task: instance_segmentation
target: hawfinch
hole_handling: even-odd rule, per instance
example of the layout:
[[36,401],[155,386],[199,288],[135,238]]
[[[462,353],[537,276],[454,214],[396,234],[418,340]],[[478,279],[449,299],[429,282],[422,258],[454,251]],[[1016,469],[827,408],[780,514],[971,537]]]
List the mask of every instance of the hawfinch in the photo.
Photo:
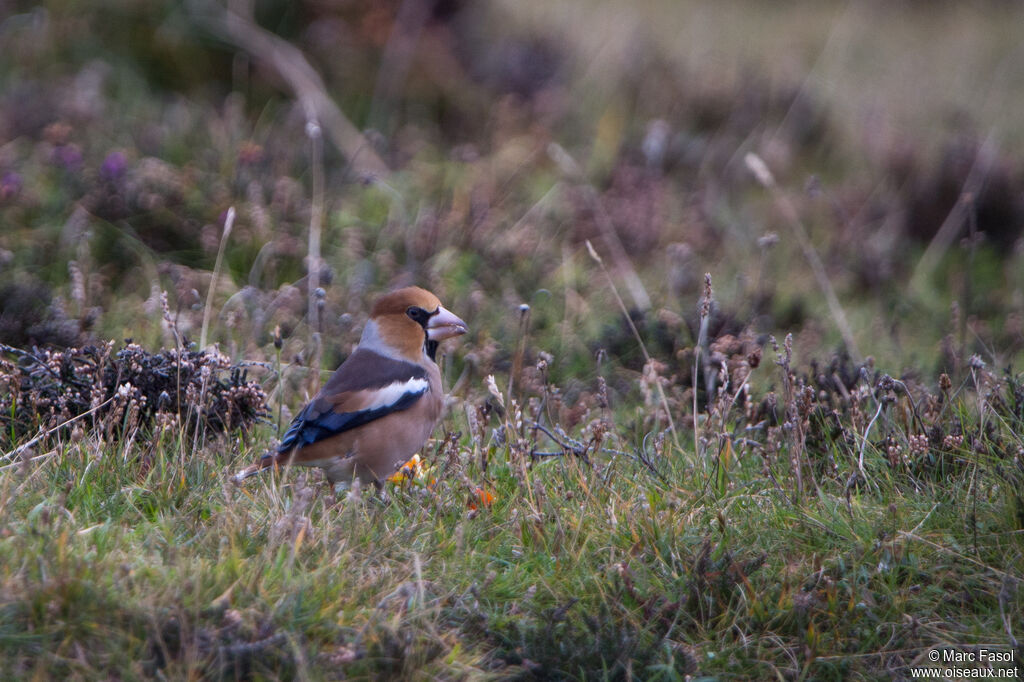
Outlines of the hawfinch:
[[341,488],[357,478],[363,483],[378,483],[392,474],[426,443],[442,413],[443,397],[440,371],[434,360],[439,341],[466,333],[466,323],[442,306],[436,295],[415,286],[388,293],[375,303],[356,350],[339,367],[308,405],[296,416],[277,449],[234,476],[237,482],[275,465],[299,465],[322,467],[330,484]]

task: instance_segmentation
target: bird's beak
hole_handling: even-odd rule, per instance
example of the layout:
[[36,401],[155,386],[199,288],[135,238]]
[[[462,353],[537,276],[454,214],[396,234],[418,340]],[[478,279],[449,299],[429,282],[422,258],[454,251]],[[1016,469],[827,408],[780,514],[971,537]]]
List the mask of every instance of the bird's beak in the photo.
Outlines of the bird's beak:
[[440,306],[435,314],[431,316],[426,328],[428,340],[438,341],[467,333],[468,329],[465,322],[442,306]]

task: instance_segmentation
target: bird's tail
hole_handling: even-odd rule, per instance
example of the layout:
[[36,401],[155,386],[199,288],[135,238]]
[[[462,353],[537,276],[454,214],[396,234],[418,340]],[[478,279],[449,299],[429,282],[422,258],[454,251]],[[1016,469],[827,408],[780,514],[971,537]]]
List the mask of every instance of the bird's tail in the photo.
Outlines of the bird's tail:
[[236,483],[240,483],[247,479],[260,473],[265,470],[274,466],[279,462],[279,453],[275,452],[270,452],[265,455],[256,463],[249,466],[235,474],[231,479]]

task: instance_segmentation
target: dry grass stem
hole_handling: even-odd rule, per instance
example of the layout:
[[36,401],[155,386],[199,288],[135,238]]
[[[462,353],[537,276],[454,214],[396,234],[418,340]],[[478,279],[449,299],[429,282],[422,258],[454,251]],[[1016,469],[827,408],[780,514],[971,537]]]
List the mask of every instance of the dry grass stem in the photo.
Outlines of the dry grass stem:
[[212,313],[216,288],[223,261],[224,254],[236,215],[235,209],[232,205],[227,211],[213,271],[211,277],[202,322],[199,346],[202,350],[206,348],[209,323]]
[[[619,308],[640,348],[645,360],[645,364],[649,364],[652,360],[647,348],[622,299],[611,275],[600,256],[594,248],[588,239],[585,243],[590,256],[600,267]],[[667,399],[660,381],[654,381],[655,385],[671,431],[677,452],[682,452],[678,439],[678,434]]]
[[624,279],[628,291],[637,309],[641,311],[648,311],[651,307],[651,299],[628,255],[602,203],[599,195],[593,185],[585,181],[582,171],[576,162],[566,150],[556,143],[551,143],[548,148],[549,154],[556,162],[563,173],[581,187],[601,232],[601,237],[610,252],[615,268]]
[[791,229],[813,272],[819,287],[826,299],[830,312],[849,354],[858,362],[862,357],[858,350],[851,328],[819,255],[814,247],[793,203],[786,193],[779,188],[768,166],[760,157],[753,153],[746,153],[744,161],[759,183],[771,192],[782,215]]
[[950,212],[937,231],[915,267],[910,280],[911,289],[921,295],[925,295],[928,289],[928,280],[968,221],[972,205],[972,198],[976,197],[988,178],[997,160],[995,132],[991,131],[978,148],[970,169],[963,183],[958,199]]
[[206,28],[221,39],[247,52],[252,58],[268,64],[287,82],[306,113],[307,119],[319,121],[323,126],[340,152],[344,155],[360,177],[387,177],[390,172],[387,166],[329,96],[320,76],[298,48],[254,23],[250,18],[226,11],[209,2],[197,1],[191,3],[191,16],[196,23]]

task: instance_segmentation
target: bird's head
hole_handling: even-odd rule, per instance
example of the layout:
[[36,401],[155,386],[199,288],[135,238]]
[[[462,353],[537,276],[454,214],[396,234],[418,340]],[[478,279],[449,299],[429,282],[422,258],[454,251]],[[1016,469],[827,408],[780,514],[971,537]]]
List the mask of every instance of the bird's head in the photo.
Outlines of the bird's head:
[[[442,306],[439,299],[430,292],[418,287],[407,287],[390,293],[380,298],[372,308],[370,324],[374,326],[380,341],[412,360],[419,359],[425,346],[432,357],[438,341],[464,334],[469,330],[465,322]],[[370,325],[364,335],[364,341],[370,329]]]

